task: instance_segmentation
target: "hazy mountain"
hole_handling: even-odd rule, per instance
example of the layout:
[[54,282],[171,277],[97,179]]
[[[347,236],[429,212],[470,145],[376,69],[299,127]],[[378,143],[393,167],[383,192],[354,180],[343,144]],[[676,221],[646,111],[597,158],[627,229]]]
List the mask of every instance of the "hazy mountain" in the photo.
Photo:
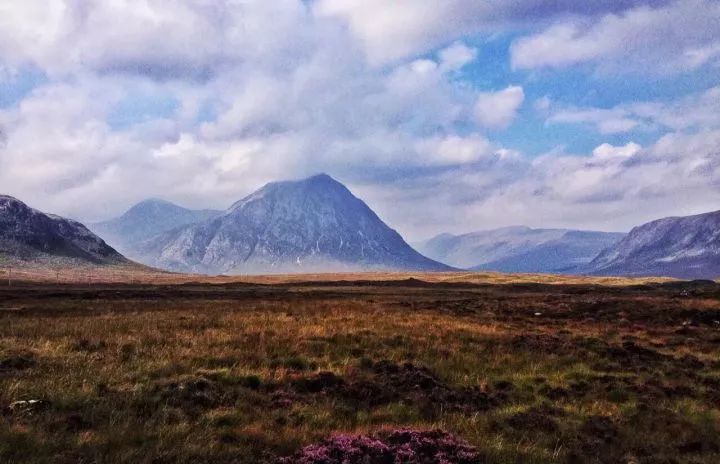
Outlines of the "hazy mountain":
[[612,245],[622,238],[625,234],[558,229],[534,229],[522,226],[515,226],[491,230],[475,232],[461,235],[443,234],[417,245],[418,251],[433,259],[457,267],[476,270],[491,270],[505,272],[574,272],[578,266],[587,264],[604,249]]
[[251,273],[376,270],[410,270],[427,271],[448,270],[448,267],[422,256],[409,246],[397,232],[387,226],[364,202],[357,198],[342,184],[323,174],[299,181],[271,183],[236,203],[218,217],[167,232],[145,243],[139,251],[145,263],[172,270],[211,273]]
[[683,278],[716,278],[720,276],[720,211],[686,217],[671,217],[650,222],[635,228],[622,240],[612,247],[606,250],[589,264],[588,273],[603,275],[669,276]]
[[124,257],[80,223],[57,216],[43,213],[30,207],[13,197],[0,195],[0,256],[6,260],[68,262],[102,264],[120,264],[128,262]]
[[89,224],[90,229],[113,246],[131,258],[139,244],[160,234],[184,225],[200,222],[217,216],[222,212],[215,210],[191,210],[161,199],[149,199],[135,205],[121,216],[104,222]]
[[524,252],[471,268],[475,270],[490,270],[515,273],[577,273],[603,250],[613,245],[623,238],[625,234],[587,231],[579,231],[569,230],[560,237],[535,246]]

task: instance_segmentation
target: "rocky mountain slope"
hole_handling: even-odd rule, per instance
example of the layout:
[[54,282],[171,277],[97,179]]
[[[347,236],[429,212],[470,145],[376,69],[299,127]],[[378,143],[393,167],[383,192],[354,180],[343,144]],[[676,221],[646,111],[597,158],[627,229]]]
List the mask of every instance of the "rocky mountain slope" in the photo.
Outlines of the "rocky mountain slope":
[[222,212],[215,210],[191,210],[161,199],[148,199],[133,206],[121,216],[107,221],[89,224],[88,227],[108,243],[128,256],[132,256],[135,249],[139,244],[167,231],[186,225],[203,221],[217,216]]
[[460,235],[443,234],[417,245],[417,249],[430,258],[457,267],[475,270],[488,270],[504,272],[531,272],[572,273],[577,271],[578,266],[586,265],[604,249],[612,245],[622,238],[625,234],[559,229],[534,229],[522,226],[515,226]]
[[216,218],[174,229],[144,243],[137,251],[142,262],[166,269],[217,274],[356,271],[369,270],[397,270],[442,271],[450,268],[423,256],[410,247],[398,233],[383,223],[371,209],[340,183],[324,174],[299,181],[271,183],[236,203]]
[[123,256],[78,222],[53,215],[43,213],[30,207],[13,197],[0,195],[0,256],[5,260],[57,262],[100,264],[124,264],[128,262]]
[[588,273],[599,275],[656,276],[667,276],[683,278],[720,278],[720,211],[685,217],[670,217],[650,222],[632,229],[628,235],[614,246],[606,250],[591,262],[587,269]]

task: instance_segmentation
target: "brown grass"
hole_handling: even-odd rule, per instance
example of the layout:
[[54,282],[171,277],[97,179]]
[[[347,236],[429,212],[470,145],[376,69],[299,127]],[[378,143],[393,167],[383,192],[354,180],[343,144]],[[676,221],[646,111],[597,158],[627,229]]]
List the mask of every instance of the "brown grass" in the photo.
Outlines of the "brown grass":
[[[267,462],[336,432],[369,432],[392,427],[442,428],[458,434],[480,449],[490,463],[611,462],[649,462],[714,463],[720,459],[720,392],[720,290],[675,282],[629,287],[616,282],[533,276],[512,277],[493,274],[375,275],[334,276],[284,276],[253,278],[205,278],[201,284],[169,285],[195,281],[195,277],[177,276],[150,284],[63,284],[19,283],[0,292],[0,311],[0,407],[5,410],[0,427],[0,462]],[[11,402],[40,399],[39,406],[9,410]]]
[[612,286],[622,286],[671,281],[676,279],[664,277],[604,277],[546,274],[510,274],[495,272],[388,272],[296,274],[211,276],[195,274],[187,274],[167,272],[136,264],[117,266],[39,266],[29,263],[4,264],[0,263],[0,286],[8,282],[8,276],[13,281],[52,283],[103,283],[174,284],[199,283],[210,284],[246,283],[263,284],[288,284],[312,282],[345,282],[368,281],[386,282],[413,279],[434,283],[511,284],[532,283],[566,285],[578,284]]

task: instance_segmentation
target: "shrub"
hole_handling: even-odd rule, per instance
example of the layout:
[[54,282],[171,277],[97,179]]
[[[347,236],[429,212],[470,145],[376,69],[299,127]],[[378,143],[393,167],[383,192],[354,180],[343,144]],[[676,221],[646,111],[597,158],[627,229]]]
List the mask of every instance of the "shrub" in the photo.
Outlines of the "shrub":
[[475,464],[483,462],[480,454],[463,440],[442,430],[424,431],[400,429],[393,431],[370,435],[336,435],[320,443],[307,446],[292,456],[279,459],[277,464],[422,464]]

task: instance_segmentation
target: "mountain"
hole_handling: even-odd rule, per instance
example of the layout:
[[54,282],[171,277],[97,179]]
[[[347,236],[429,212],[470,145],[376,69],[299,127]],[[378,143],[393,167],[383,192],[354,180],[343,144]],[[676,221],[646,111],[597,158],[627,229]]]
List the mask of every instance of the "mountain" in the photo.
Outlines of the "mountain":
[[432,259],[457,267],[475,270],[488,270],[504,272],[527,272],[570,273],[575,272],[578,266],[586,265],[604,249],[612,245],[622,238],[625,234],[561,229],[534,229],[523,226],[514,226],[459,235],[442,234],[416,246],[419,251]]
[[716,278],[720,276],[720,211],[685,217],[670,217],[650,222],[635,228],[622,240],[596,257],[588,266],[587,273],[599,275],[662,276],[697,279],[704,278]]
[[586,231],[568,230],[561,237],[539,244],[524,252],[516,254],[478,266],[472,268],[472,270],[492,270],[501,272],[516,273],[577,273],[603,250],[617,243],[626,234]]
[[90,224],[89,228],[104,239],[110,244],[128,256],[133,256],[135,249],[139,244],[160,234],[181,226],[203,221],[217,216],[222,212],[214,210],[191,210],[161,199],[149,199],[139,203],[132,207],[121,216],[104,222]]
[[389,227],[361,200],[356,197],[343,185],[324,173],[304,180],[271,183],[236,203],[218,217],[169,231],[143,244],[139,252],[142,261],[148,264],[171,270],[218,274],[259,273],[325,272],[379,270],[443,271],[451,268],[423,256],[410,247],[397,232]]
[[123,264],[128,262],[124,257],[85,227],[78,222],[53,215],[43,213],[10,196],[0,195],[0,257],[4,260],[87,263],[96,264]]

